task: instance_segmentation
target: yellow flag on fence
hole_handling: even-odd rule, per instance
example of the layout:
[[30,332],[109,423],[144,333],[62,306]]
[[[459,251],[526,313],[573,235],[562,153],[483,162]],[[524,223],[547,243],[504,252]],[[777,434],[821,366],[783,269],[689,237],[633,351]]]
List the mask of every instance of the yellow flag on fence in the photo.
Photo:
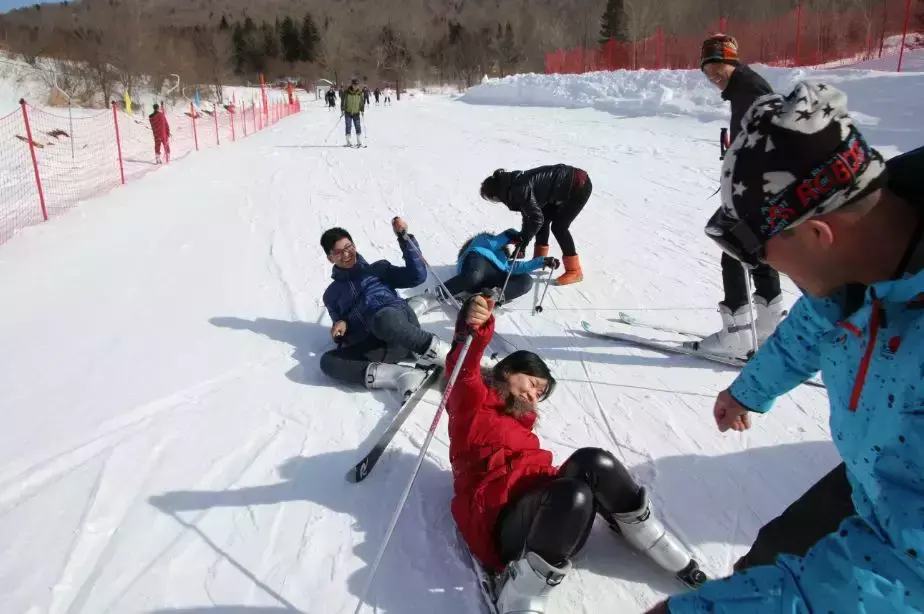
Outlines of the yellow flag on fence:
[[128,91],[125,91],[124,96],[124,103],[126,112],[128,115],[132,115],[132,103],[130,95]]

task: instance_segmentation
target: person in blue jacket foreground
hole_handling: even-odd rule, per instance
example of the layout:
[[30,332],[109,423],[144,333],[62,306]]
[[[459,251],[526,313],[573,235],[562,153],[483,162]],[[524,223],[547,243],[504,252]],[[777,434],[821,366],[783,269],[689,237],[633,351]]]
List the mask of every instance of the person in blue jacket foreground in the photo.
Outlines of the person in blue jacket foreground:
[[[513,246],[519,241],[520,233],[513,229],[509,229],[499,234],[482,232],[467,240],[459,250],[457,258],[457,274],[445,282],[446,289],[461,303],[474,295],[493,288],[502,288],[510,273],[510,278],[504,293],[504,301],[508,302],[528,293],[533,283],[530,273],[543,268],[557,269],[560,265],[559,259],[551,257],[537,257],[530,260],[514,260],[512,275],[510,271]],[[435,308],[447,299],[441,287],[434,294],[426,293],[410,298],[408,302],[419,316]]]
[[[817,496],[817,506],[800,500],[761,531],[754,549],[737,566],[741,573],[705,584],[697,591],[673,597],[650,612],[671,614],[730,613],[907,613],[924,611],[924,240],[924,147],[885,162],[866,142],[847,114],[845,95],[827,84],[799,83],[789,96],[771,95],[758,100],[743,119],[743,129],[723,163],[722,204],[705,231],[730,254],[752,266],[762,261],[790,277],[806,294],[714,405],[719,431],[750,429],[752,413],[767,413],[775,400],[820,370],[829,393],[831,435],[845,464],[824,478],[828,493],[850,494],[850,503]],[[843,519],[834,531],[820,531],[819,517]],[[770,541],[770,533],[798,535],[792,543]],[[829,488],[841,475],[850,488]]]
[[371,389],[395,389],[406,398],[425,378],[425,371],[396,363],[409,360],[423,365],[444,364],[450,348],[449,344],[438,337],[421,329],[416,316],[405,300],[397,294],[396,289],[416,287],[427,280],[427,269],[415,237],[407,234],[408,225],[400,218],[394,218],[392,225],[406,264],[400,268],[383,259],[370,264],[358,252],[349,232],[339,227],[326,230],[320,239],[321,246],[333,266],[331,283],[324,293],[323,300],[332,321],[331,336],[338,346],[321,356],[320,368],[329,377],[348,383],[364,384]]

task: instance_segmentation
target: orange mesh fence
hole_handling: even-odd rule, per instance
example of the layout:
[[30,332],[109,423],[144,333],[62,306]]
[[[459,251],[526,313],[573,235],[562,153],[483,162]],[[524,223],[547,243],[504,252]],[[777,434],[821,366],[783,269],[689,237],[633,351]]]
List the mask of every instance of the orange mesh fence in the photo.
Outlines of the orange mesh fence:
[[683,69],[700,68],[700,44],[706,36],[719,32],[731,34],[738,40],[742,61],[780,66],[813,66],[833,63],[848,64],[899,53],[901,46],[889,41],[889,37],[904,35],[907,16],[911,18],[911,29],[924,27],[921,18],[913,16],[914,5],[906,0],[883,0],[867,11],[817,12],[800,7],[773,19],[757,22],[729,19],[718,20],[704,31],[691,35],[671,36],[658,29],[651,37],[629,42],[620,42],[612,39],[599,47],[557,51],[546,54],[546,73],[580,73],[598,70],[628,70],[672,68]]
[[[0,244],[10,239],[17,231],[64,213],[86,198],[103,193],[125,182],[131,181],[158,168],[153,132],[149,116],[140,111],[130,115],[119,109],[94,110],[76,109],[69,113],[65,110],[36,108],[25,104],[0,118]],[[163,163],[177,162],[196,151],[230,143],[247,137],[269,126],[271,122],[300,111],[300,105],[275,102],[266,110],[254,103],[236,108],[205,104],[200,109],[191,103],[168,107],[164,112],[169,128],[169,156],[166,148],[160,151]]]
[[0,195],[0,242],[9,238],[19,229],[43,221],[43,208],[37,188],[27,132],[24,125],[22,109],[18,109],[0,118]]

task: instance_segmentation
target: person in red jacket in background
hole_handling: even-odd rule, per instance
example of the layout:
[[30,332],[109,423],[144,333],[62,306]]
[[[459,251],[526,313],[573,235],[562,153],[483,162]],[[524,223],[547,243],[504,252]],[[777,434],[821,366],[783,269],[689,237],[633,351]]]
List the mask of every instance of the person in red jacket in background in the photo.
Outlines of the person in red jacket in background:
[[162,164],[161,153],[161,147],[163,147],[167,162],[169,162],[170,156],[170,152],[169,139],[171,135],[169,125],[165,113],[161,112],[158,104],[153,104],[153,112],[149,117],[149,119],[154,138],[156,162],[158,164]]
[[495,365],[487,379],[482,375],[481,358],[494,333],[493,302],[479,295],[465,303],[457,320],[454,344],[446,363],[447,374],[454,370],[468,334],[474,337],[448,399],[450,454],[455,491],[451,506],[453,517],[472,554],[491,572],[502,572],[496,586],[498,613],[544,613],[549,592],[562,581],[571,568],[570,559],[582,549],[598,514],[630,543],[687,584],[697,585],[706,579],[693,558],[652,514],[649,495],[610,452],[597,448],[579,448],[558,468],[554,466],[552,453],[543,449],[533,430],[537,417],[537,404],[550,396],[556,383],[547,365],[537,354],[517,350]]

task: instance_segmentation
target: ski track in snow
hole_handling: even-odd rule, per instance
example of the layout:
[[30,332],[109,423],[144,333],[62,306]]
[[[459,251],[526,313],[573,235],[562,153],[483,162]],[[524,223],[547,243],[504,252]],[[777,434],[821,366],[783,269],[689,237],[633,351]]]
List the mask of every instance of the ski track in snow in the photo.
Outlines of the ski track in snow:
[[[317,243],[321,231],[337,224],[348,229],[365,258],[401,260],[389,220],[403,215],[442,280],[453,275],[457,247],[474,232],[519,227],[519,216],[478,198],[479,182],[496,168],[522,168],[564,161],[589,171],[595,194],[573,228],[584,266],[583,284],[549,289],[543,314],[533,316],[530,301],[542,287],[504,309],[496,327],[508,342],[546,357],[561,385],[544,407],[536,431],[559,463],[580,446],[610,448],[650,490],[658,514],[714,576],[725,574],[765,523],[838,462],[828,432],[826,393],[802,387],[786,397],[745,436],[717,433],[712,418],[712,399],[733,380],[736,370],[581,335],[582,318],[603,323],[623,310],[658,323],[708,331],[719,323],[713,307],[722,294],[718,252],[701,231],[717,204],[719,114],[622,117],[602,110],[475,106],[440,97],[416,97],[366,113],[368,149],[344,150],[342,122],[312,103],[305,112],[229,147],[204,152],[89,202],[51,223],[27,229],[0,249],[0,285],[6,293],[0,327],[3,432],[0,437],[0,599],[6,611],[34,614],[351,612],[439,402],[439,392],[429,390],[366,482],[348,485],[342,477],[385,428],[399,403],[390,393],[359,390],[329,382],[318,370],[320,355],[332,346],[321,296],[331,270]],[[365,612],[479,612],[480,590],[462,555],[449,509],[452,487],[444,419],[437,432],[372,589]],[[569,578],[553,595],[552,612],[640,612],[682,587],[599,525]],[[421,318],[424,327],[449,339],[453,322],[443,310]],[[799,292],[786,281],[786,300],[793,303]]]

